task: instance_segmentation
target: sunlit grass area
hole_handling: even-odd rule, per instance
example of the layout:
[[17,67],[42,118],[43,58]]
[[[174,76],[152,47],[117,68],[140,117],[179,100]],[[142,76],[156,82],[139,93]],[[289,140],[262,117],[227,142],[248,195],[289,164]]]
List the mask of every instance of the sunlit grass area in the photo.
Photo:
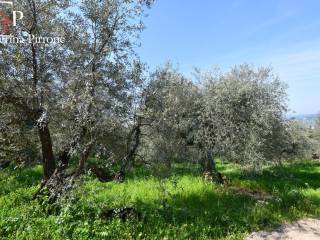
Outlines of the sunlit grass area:
[[[268,166],[257,172],[250,170],[240,169],[237,165],[218,162],[218,168],[230,179],[226,185],[218,185],[207,181],[200,177],[198,166],[175,164],[171,170],[159,168],[155,170],[142,168],[136,168],[123,183],[102,183],[88,175],[84,185],[82,185],[61,204],[57,204],[49,209],[45,203],[31,200],[33,193],[37,190],[41,177],[41,167],[37,166],[18,170],[8,169],[0,171],[0,233],[1,239],[241,239],[251,231],[274,228],[277,224],[305,217],[320,217],[320,161],[300,161],[291,163],[285,163],[281,166]],[[142,214],[137,217],[133,216],[124,222],[117,218],[106,220],[100,217],[101,209],[120,207],[133,207],[138,213]]]

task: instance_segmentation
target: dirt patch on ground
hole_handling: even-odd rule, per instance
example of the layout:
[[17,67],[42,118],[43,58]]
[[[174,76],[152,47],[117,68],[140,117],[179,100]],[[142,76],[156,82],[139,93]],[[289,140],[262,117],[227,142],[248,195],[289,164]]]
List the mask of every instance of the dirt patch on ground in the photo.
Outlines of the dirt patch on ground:
[[272,197],[272,195],[266,192],[258,190],[254,190],[245,188],[237,187],[230,187],[229,189],[235,193],[241,195],[248,196],[257,200],[270,200]]
[[282,225],[274,231],[270,232],[255,232],[246,238],[246,240],[319,240],[320,238],[320,220],[318,219],[304,219],[306,220],[301,220],[294,222],[290,224],[284,224]]

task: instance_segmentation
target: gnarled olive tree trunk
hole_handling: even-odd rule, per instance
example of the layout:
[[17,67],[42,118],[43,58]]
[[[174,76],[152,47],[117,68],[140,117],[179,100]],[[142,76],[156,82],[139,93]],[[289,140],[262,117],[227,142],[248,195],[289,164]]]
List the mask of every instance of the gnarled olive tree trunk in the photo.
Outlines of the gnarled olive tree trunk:
[[53,151],[52,146],[52,142],[50,132],[48,125],[45,125],[38,128],[39,140],[40,138],[42,153],[42,158],[43,168],[44,180],[48,180],[50,178],[54,171],[56,167]]
[[221,184],[225,183],[224,182],[224,180],[222,174],[217,170],[215,161],[211,150],[205,150],[202,155],[201,162],[203,173],[203,174],[205,177],[206,178]]

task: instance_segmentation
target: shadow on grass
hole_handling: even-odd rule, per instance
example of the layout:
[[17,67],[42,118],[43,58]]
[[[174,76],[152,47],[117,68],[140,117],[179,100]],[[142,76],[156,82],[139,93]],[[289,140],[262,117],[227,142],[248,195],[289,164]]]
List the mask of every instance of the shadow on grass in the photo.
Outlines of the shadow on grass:
[[234,184],[246,185],[246,187],[259,189],[270,192],[278,192],[289,191],[293,189],[310,189],[308,188],[316,189],[320,188],[320,162],[316,161],[308,161],[303,162],[295,162],[281,166],[274,166],[266,168],[259,174],[258,174],[252,170],[238,171],[226,172],[226,175],[233,180]]
[[[132,234],[132,239],[139,239],[140,233],[148,239],[209,239],[219,239],[223,238],[234,239],[240,239],[244,234],[257,230],[274,228],[277,224],[303,217],[320,215],[320,191],[315,189],[319,186],[319,171],[320,163],[312,162],[308,163],[295,163],[278,167],[267,167],[259,176],[253,172],[241,172],[234,163],[219,166],[227,176],[231,179],[234,186],[240,185],[249,189],[259,188],[272,191],[273,198],[266,201],[261,201],[233,192],[226,186],[222,186],[203,181],[199,176],[199,169],[194,165],[173,164],[168,180],[160,177],[167,178],[166,174],[155,177],[150,169],[138,168],[131,177],[138,181],[130,179],[123,183],[102,183],[95,181],[90,181],[88,187],[79,189],[79,196],[71,206],[73,210],[64,215],[66,228],[74,229],[77,224],[82,231],[85,227],[84,222],[91,229],[102,234],[113,232],[115,237],[109,239],[128,239],[128,234]],[[0,172],[0,196],[21,188],[26,188],[38,184],[41,178],[41,167],[37,167],[16,171]],[[128,206],[133,207],[144,215],[142,221],[123,222],[119,221],[100,221],[99,211],[104,207],[119,207]],[[33,221],[38,221],[42,216],[34,216]],[[70,238],[77,238],[73,236],[75,230],[70,231]],[[177,182],[171,180],[172,176],[177,177]],[[159,187],[160,183],[165,187],[163,189]],[[157,169],[161,174],[161,168]],[[100,237],[94,239],[106,239]],[[69,205],[65,210],[69,210]]]
[[170,166],[169,168],[167,165],[163,164],[159,164],[155,166],[151,166],[147,167],[143,166],[137,166],[132,170],[127,173],[126,178],[131,180],[136,179],[145,179],[151,177],[155,177],[160,179],[164,179],[169,178],[174,176],[178,177],[187,176],[192,176],[196,177],[201,175],[201,168],[199,164],[187,163],[175,163]]
[[[150,231],[160,231],[156,228],[171,229],[175,229],[172,231],[179,232],[184,228],[188,228],[183,230],[189,234],[187,238],[197,239],[203,236],[209,239],[223,238],[231,234],[241,236],[252,231],[264,229],[271,229],[287,220],[294,220],[302,216],[309,214],[314,213],[316,205],[310,205],[310,200],[320,202],[320,197],[314,196],[314,199],[305,198],[299,193],[284,195],[280,201],[274,200],[269,202],[257,201],[249,197],[234,194],[222,189],[221,190],[209,191],[198,193],[175,195],[168,199],[165,205],[162,204],[158,211],[159,216],[154,214],[147,216],[146,227]],[[146,208],[151,209],[155,207],[141,202],[137,204],[142,210]]]
[[[208,190],[194,193],[180,193],[171,195],[169,198],[159,203],[159,217],[146,221],[147,228],[151,229],[155,226],[161,226],[161,228],[173,228],[176,232],[185,227],[190,229],[188,231],[188,238],[200,238],[204,236],[208,238],[222,238],[232,234],[239,236],[252,231],[271,229],[285,221],[290,221],[308,216],[315,217],[320,216],[320,194],[319,190],[320,184],[320,162],[299,162],[266,168],[260,175],[252,171],[241,171],[232,164],[224,164],[218,167],[232,180],[232,184],[243,186],[249,189],[258,189],[267,191],[273,194],[273,198],[265,201],[260,201],[253,198],[232,192],[227,186],[212,187],[212,191]],[[143,209],[155,209],[156,206],[148,206],[148,204],[139,202],[138,206]],[[179,170],[174,172],[175,175],[186,175],[184,166],[179,166]],[[191,171],[189,176],[197,176],[197,171]]]

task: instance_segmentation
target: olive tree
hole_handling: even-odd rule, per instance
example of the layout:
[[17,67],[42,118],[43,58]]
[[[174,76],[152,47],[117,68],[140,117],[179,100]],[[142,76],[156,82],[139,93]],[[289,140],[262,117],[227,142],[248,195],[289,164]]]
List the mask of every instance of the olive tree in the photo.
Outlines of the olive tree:
[[285,134],[281,140],[282,140],[280,144],[281,148],[283,149],[281,157],[284,159],[288,159],[292,160],[297,159],[303,159],[310,158],[312,154],[316,147],[317,143],[316,138],[311,135],[314,135],[310,131],[303,123],[296,120],[288,120],[286,123],[286,129]]
[[[0,44],[1,57],[0,62],[1,75],[0,94],[0,101],[2,106],[6,112],[6,118],[13,120],[20,123],[25,122],[37,129],[41,147],[44,172],[44,178],[48,180],[55,168],[55,162],[49,125],[51,109],[54,106],[58,96],[57,87],[61,79],[60,70],[64,64],[63,60],[66,52],[59,46],[43,44],[38,44],[33,41],[27,41],[22,44],[14,43]],[[13,36],[18,38],[22,38],[33,35],[41,35],[49,37],[53,37],[60,32],[61,26],[61,17],[60,13],[63,13],[63,9],[68,6],[69,1],[40,1],[27,0],[15,2],[15,9],[23,11],[25,16],[24,21],[19,24],[15,29]]]
[[120,126],[124,128],[131,124],[133,102],[136,89],[141,83],[141,74],[143,67],[133,49],[138,45],[136,39],[143,26],[141,20],[145,6],[149,6],[152,1],[118,1],[82,1],[79,7],[81,11],[79,14],[72,14],[69,25],[78,26],[74,28],[66,27],[68,48],[70,52],[67,63],[70,74],[64,79],[63,98],[59,103],[61,107],[68,116],[62,118],[66,129],[72,129],[72,131],[65,131],[66,136],[59,139],[69,139],[60,145],[64,146],[61,155],[67,158],[74,154],[81,154],[77,172],[83,171],[86,160],[93,151],[98,139],[106,138],[113,134],[115,128]]
[[[50,37],[65,37],[65,44],[37,44],[31,41],[24,44],[0,44],[1,55],[0,64],[0,103],[12,112],[7,117],[15,118],[19,121],[26,121],[37,129],[42,152],[42,158],[45,180],[49,179],[55,170],[57,158],[66,165],[71,156],[79,157],[79,164],[76,172],[81,174],[86,160],[91,153],[97,141],[102,134],[112,134],[116,125],[123,126],[128,126],[132,100],[132,90],[139,84],[142,67],[134,50],[138,43],[137,38],[143,27],[141,20],[146,6],[150,6],[152,1],[116,0],[78,1],[71,3],[67,1],[45,1],[23,0],[17,2],[15,6],[16,10],[23,10],[25,16],[22,23],[16,27],[14,35],[17,37],[31,34]],[[100,126],[105,126],[108,125],[105,132],[99,130]]]
[[148,124],[143,129],[142,147],[140,152],[149,162],[153,161],[167,164],[169,167],[172,161],[186,161],[194,159],[193,148],[194,147],[193,140],[193,126],[196,120],[199,100],[199,92],[197,86],[191,81],[178,72],[178,70],[173,68],[171,64],[167,64],[159,68],[153,73],[152,73],[146,88],[149,94],[145,109],[142,113]]
[[284,128],[284,115],[286,111],[286,101],[285,85],[275,76],[270,68],[255,68],[246,64],[244,64],[233,68],[228,72],[224,74],[217,72],[210,72],[197,74],[203,83],[202,92],[203,96],[199,130],[198,135],[198,141],[208,156],[206,166],[209,172],[214,168],[213,158],[218,157],[243,164],[255,164],[269,159],[271,155],[280,155],[277,151],[271,154],[271,150],[275,150],[275,143],[273,139],[278,139],[276,136],[278,129]]

